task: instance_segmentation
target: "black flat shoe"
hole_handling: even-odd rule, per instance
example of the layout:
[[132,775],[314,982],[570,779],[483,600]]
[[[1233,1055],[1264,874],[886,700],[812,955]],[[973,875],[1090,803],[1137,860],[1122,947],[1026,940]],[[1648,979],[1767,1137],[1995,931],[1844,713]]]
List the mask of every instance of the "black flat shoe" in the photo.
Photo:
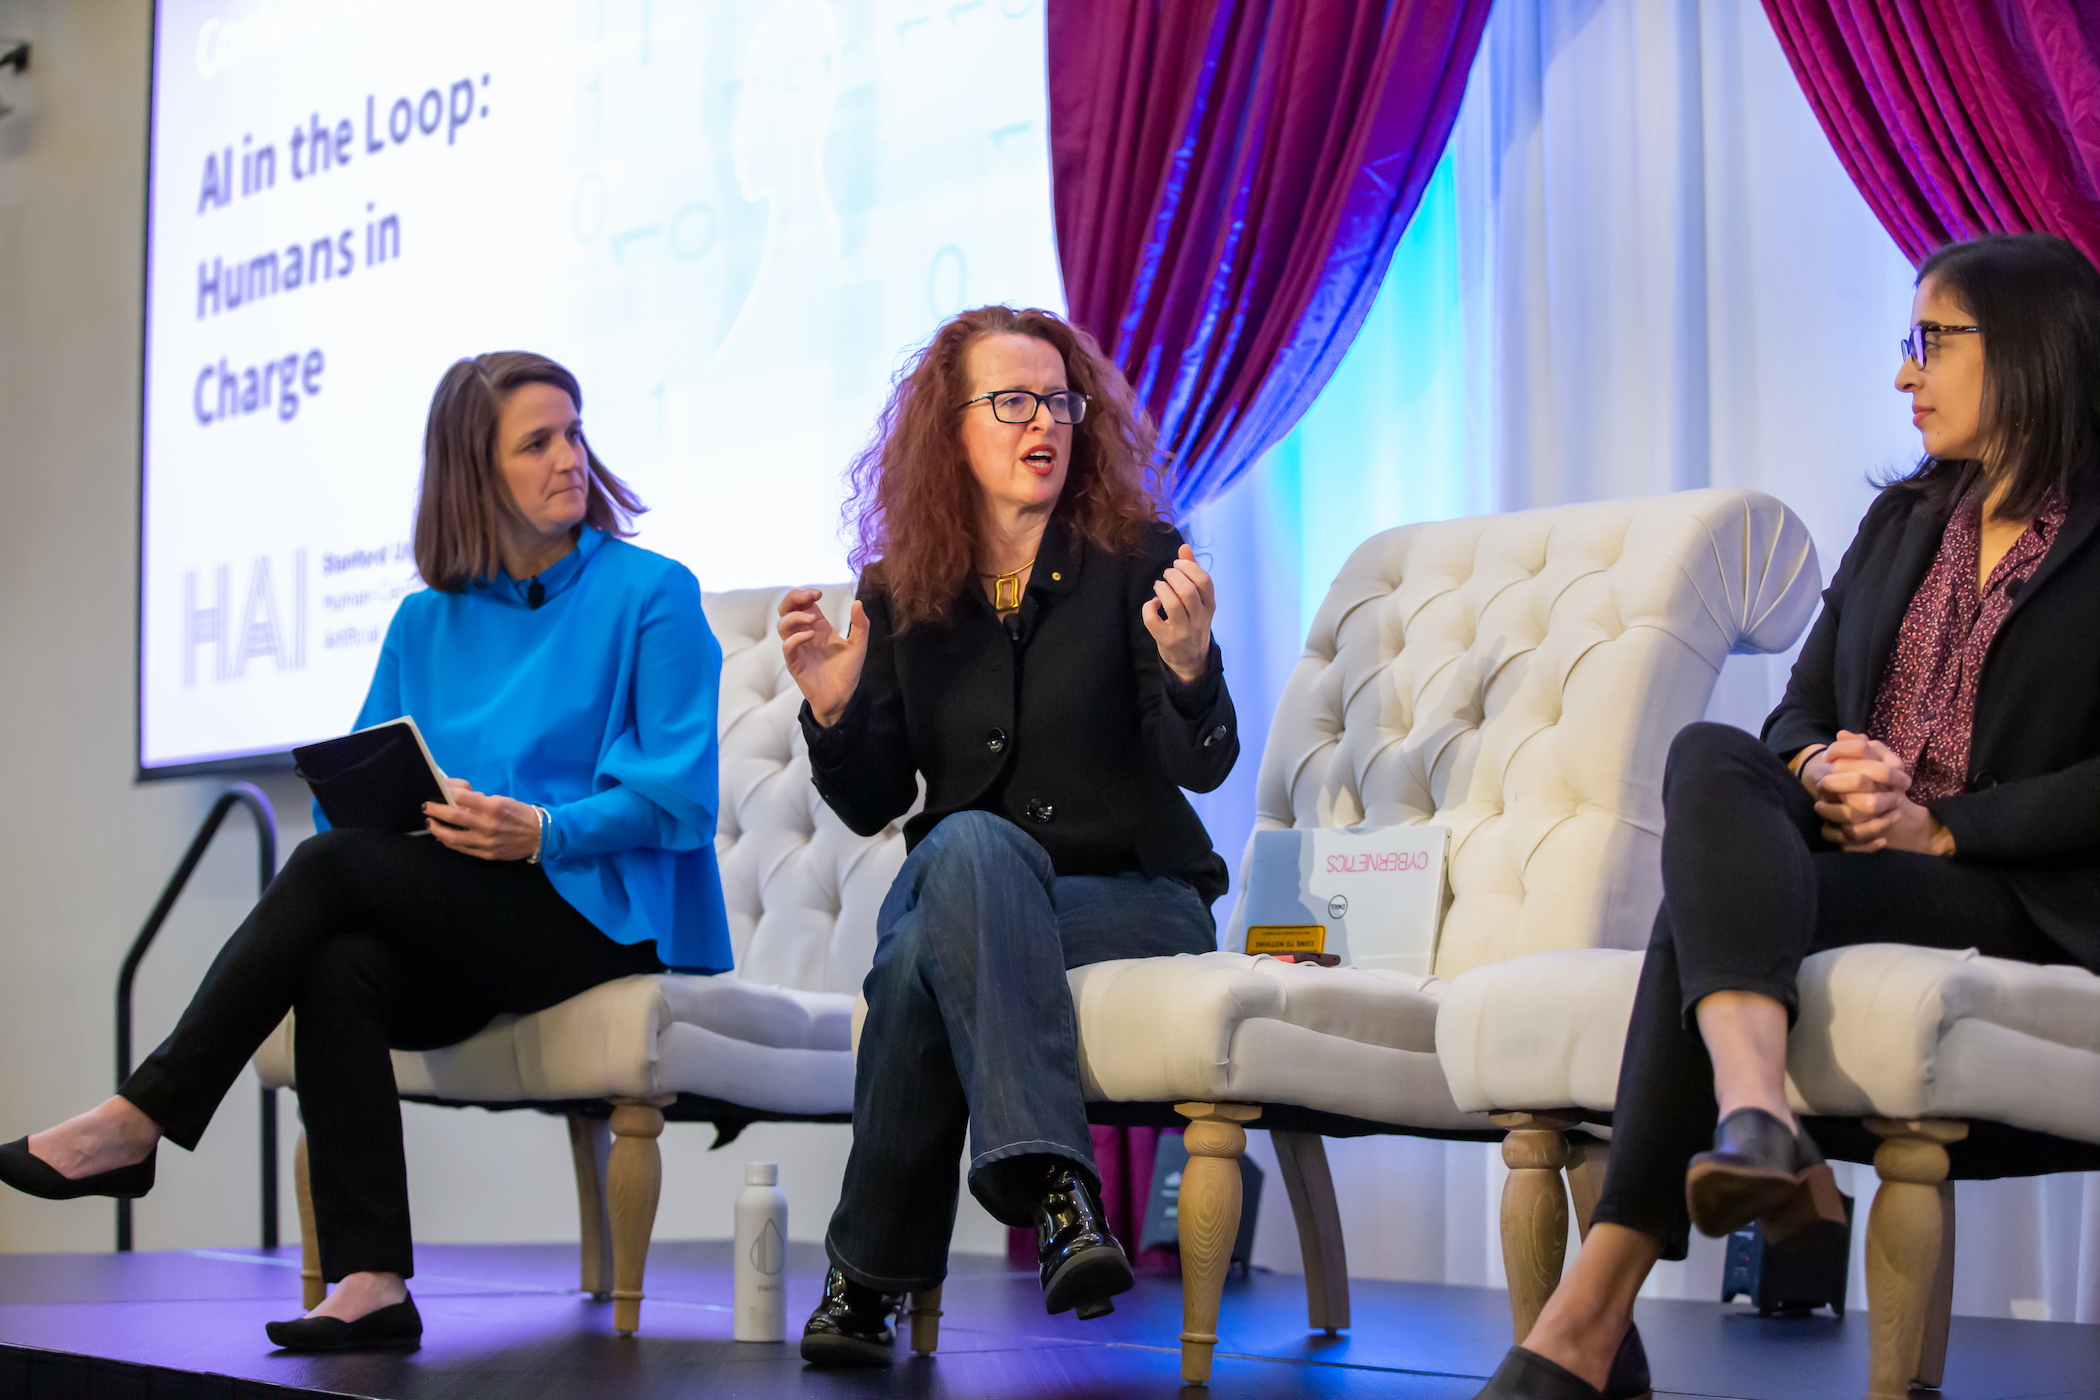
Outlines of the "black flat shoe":
[[1652,1382],[1648,1361],[1636,1325],[1630,1324],[1616,1354],[1602,1394],[1603,1400],[1648,1400],[1652,1393]]
[[1756,1220],[1764,1222],[1767,1241],[1777,1241],[1819,1218],[1844,1223],[1843,1205],[1829,1167],[1806,1132],[1791,1132],[1782,1121],[1761,1109],[1740,1109],[1717,1125],[1713,1150],[1693,1156],[1686,1178],[1687,1205],[1694,1225],[1708,1237],[1724,1237]]
[[1647,1359],[1636,1327],[1630,1325],[1615,1357],[1604,1391],[1599,1391],[1561,1365],[1519,1346],[1513,1347],[1475,1400],[1648,1400],[1652,1391]]
[[1134,1281],[1128,1260],[1103,1217],[1100,1201],[1074,1167],[1061,1160],[1049,1169],[1047,1189],[1034,1211],[1038,1241],[1039,1269],[1047,1313],[1073,1311],[1079,1320],[1091,1320],[1113,1312],[1112,1296],[1131,1290]]
[[1520,1346],[1510,1348],[1500,1366],[1473,1400],[1602,1400],[1603,1393],[1566,1368]]
[[0,1147],[0,1181],[29,1195],[49,1200],[67,1200],[93,1196],[133,1199],[146,1195],[154,1185],[157,1145],[142,1162],[80,1178],[68,1178],[29,1151],[26,1137]]
[[419,1347],[423,1327],[411,1296],[400,1303],[383,1307],[350,1322],[331,1317],[307,1317],[265,1324],[268,1339],[279,1348],[295,1352],[322,1353],[361,1350],[405,1350]]
[[835,1266],[827,1273],[822,1300],[807,1322],[800,1350],[803,1361],[818,1367],[863,1366],[887,1366],[894,1362],[895,1334],[890,1322],[902,1302],[899,1295],[885,1294],[852,1282]]

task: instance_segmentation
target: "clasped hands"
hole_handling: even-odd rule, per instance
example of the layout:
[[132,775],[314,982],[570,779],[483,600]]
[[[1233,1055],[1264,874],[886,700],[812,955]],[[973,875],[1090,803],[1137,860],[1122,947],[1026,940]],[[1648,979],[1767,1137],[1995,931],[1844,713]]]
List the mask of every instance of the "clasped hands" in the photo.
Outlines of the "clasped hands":
[[467,780],[448,778],[444,781],[450,795],[450,804],[424,803],[423,808],[429,833],[447,848],[484,859],[502,861],[527,859],[538,851],[541,839],[541,821],[537,808],[507,797],[478,794]]
[[1889,849],[1950,856],[1956,847],[1951,832],[1927,809],[1906,796],[1913,778],[1907,764],[1885,745],[1864,735],[1841,730],[1835,740],[1802,763],[1798,776],[1815,801],[1815,812],[1823,819],[1823,837],[1848,853],[1862,853]]

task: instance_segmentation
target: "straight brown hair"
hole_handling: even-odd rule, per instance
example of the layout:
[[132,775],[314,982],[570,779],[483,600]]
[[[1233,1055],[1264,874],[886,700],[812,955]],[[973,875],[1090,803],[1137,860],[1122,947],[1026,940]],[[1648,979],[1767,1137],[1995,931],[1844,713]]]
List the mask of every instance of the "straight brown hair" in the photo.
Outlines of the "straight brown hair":
[[[446,371],[433,397],[427,418],[420,497],[413,532],[415,565],[427,586],[440,591],[461,592],[477,580],[493,578],[501,568],[501,527],[503,520],[520,518],[498,467],[497,433],[503,405],[511,394],[525,385],[546,384],[566,392],[580,413],[583,403],[579,382],[564,366],[535,352],[492,352],[456,362]],[[621,538],[633,535],[632,518],[646,509],[634,492],[604,466],[586,442],[587,506],[583,524]]]

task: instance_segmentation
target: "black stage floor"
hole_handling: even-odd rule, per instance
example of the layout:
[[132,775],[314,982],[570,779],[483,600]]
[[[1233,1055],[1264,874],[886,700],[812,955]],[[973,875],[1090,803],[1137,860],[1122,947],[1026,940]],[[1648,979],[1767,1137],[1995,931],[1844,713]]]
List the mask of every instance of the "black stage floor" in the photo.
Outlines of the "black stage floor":
[[[896,1396],[1012,1400],[1198,1395],[1178,1383],[1179,1282],[1146,1276],[1109,1318],[1089,1323],[1043,1315],[1036,1280],[993,1259],[957,1256],[947,1289],[940,1355],[876,1372],[810,1372],[787,1345],[730,1342],[728,1245],[661,1242],[652,1249],[642,1334],[630,1340],[612,1335],[610,1308],[575,1293],[575,1246],[419,1246],[415,1291],[428,1333],[419,1353],[313,1359],[273,1351],[261,1333],[263,1321],[297,1315],[297,1251],[196,1251],[123,1255],[0,1255],[0,1396],[181,1400],[329,1394],[419,1400],[521,1397],[672,1400],[685,1397]],[[1211,1393],[1216,1397],[1404,1397],[1408,1400],[1465,1400],[1499,1359],[1509,1340],[1506,1296],[1480,1288],[1353,1281],[1354,1328],[1337,1338],[1306,1333],[1301,1279],[1258,1273],[1229,1281]],[[1661,1393],[1766,1400],[1850,1400],[1864,1391],[1868,1329],[1863,1315],[1778,1322],[1715,1304],[1647,1301],[1639,1314]],[[2100,1326],[1956,1318],[1945,1400],[2100,1400]],[[790,1327],[814,1307],[824,1265],[816,1246],[795,1246],[791,1256]]]

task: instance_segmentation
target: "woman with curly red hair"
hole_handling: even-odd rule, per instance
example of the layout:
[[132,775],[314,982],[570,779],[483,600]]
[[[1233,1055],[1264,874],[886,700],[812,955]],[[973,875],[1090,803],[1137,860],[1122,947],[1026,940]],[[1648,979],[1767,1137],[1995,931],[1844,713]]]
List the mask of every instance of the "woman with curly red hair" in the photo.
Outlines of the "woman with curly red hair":
[[1226,868],[1181,790],[1211,791],[1228,776],[1238,752],[1237,725],[1211,628],[1214,588],[1152,491],[1154,431],[1097,343],[1050,312],[991,306],[960,314],[941,328],[900,379],[850,482],[861,584],[847,635],[834,631],[808,589],[787,595],[779,624],[819,792],[850,829],[872,835],[925,799],[904,827],[909,855],[881,909],[857,1064],[853,1147],[826,1243],[832,1267],[801,1347],[814,1364],[888,1364],[894,1351],[891,1320],[903,1294],[937,1287],[944,1276],[957,1196],[956,1160],[968,1130],[970,1190],[998,1220],[1036,1228],[1046,1311],[1100,1317],[1133,1282],[1126,1257],[1103,1219],[1081,1085],[1067,968],[1109,959],[1207,952],[1216,946],[1210,903],[1226,890]]

